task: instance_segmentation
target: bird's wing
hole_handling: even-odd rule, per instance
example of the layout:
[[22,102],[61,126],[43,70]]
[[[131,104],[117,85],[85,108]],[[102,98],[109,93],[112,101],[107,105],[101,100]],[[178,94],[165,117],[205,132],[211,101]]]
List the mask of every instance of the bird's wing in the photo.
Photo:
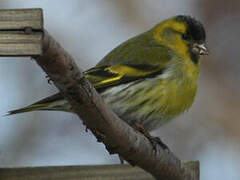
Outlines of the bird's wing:
[[117,85],[137,80],[153,77],[157,75],[162,74],[165,69],[169,66],[169,63],[174,54],[169,48],[160,44],[153,39],[152,36],[147,33],[144,33],[125,42],[114,49],[106,56],[94,67],[90,69],[85,72],[86,77],[90,80],[98,91],[104,90],[106,88]]
[[146,64],[134,64],[129,65],[119,64],[120,65],[108,66],[97,66],[85,72],[85,75],[91,82],[98,91],[104,90],[106,88],[130,82],[147,78],[150,78],[162,73],[163,69],[159,69],[158,67]]

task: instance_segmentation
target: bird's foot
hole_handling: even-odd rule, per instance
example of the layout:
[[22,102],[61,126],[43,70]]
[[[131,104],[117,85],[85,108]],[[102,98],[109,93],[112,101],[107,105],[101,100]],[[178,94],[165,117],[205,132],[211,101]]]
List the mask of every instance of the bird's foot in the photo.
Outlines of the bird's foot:
[[158,145],[165,151],[170,152],[170,150],[167,145],[163,143],[161,139],[158,137],[151,136],[149,133],[149,137],[146,136],[150,141],[153,147],[155,152],[157,151],[157,145]]
[[134,128],[140,132],[147,138],[148,138],[152,145],[155,152],[157,152],[157,146],[160,145],[158,146],[162,147],[162,149],[168,152],[170,152],[170,150],[167,145],[163,143],[161,139],[159,137],[155,137],[151,135],[150,134],[144,127],[144,126],[139,123],[135,122],[134,121],[133,126]]

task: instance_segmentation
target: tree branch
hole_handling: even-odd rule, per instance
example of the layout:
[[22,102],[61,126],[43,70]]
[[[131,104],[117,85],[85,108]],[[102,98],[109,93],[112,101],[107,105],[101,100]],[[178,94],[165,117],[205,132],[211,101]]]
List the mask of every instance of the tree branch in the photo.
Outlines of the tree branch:
[[75,112],[83,121],[87,128],[91,130],[99,142],[103,142],[110,154],[118,153],[122,157],[132,165],[138,166],[150,173],[157,179],[180,180],[196,180],[196,173],[191,173],[188,169],[181,165],[181,161],[171,152],[167,152],[158,146],[155,153],[151,144],[147,138],[132,128],[126,123],[115,115],[103,102],[103,101],[89,81],[84,76],[77,66],[73,59],[45,30],[44,34],[43,47],[43,56],[33,57],[36,61],[43,69],[73,107]]

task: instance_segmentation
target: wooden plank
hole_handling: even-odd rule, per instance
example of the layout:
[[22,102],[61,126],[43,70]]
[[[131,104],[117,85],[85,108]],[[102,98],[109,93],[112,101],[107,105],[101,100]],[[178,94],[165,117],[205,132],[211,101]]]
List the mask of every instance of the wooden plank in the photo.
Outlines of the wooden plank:
[[37,56],[42,54],[43,27],[43,14],[42,9],[38,8],[36,9],[8,9],[0,10],[0,56]]
[[43,14],[42,9],[38,8],[39,9],[10,9],[0,10],[0,30],[20,30],[25,28],[26,27],[32,27],[32,29],[37,30],[43,30]]
[[23,32],[19,31],[11,32],[7,31],[3,32],[0,31],[0,56],[24,56],[41,55],[42,53],[42,40],[43,36],[41,32],[34,32],[34,34],[26,34]]
[[190,173],[193,180],[200,180],[200,162],[198,161],[184,161],[186,162],[182,162],[183,168],[185,168],[185,170],[186,170],[188,171],[184,171]]
[[7,180],[51,180],[49,179],[56,180],[94,180],[153,180],[154,178],[143,170],[137,167],[133,167],[128,165],[99,165],[95,166],[66,166],[44,167],[38,167],[16,168],[0,168],[0,179]]

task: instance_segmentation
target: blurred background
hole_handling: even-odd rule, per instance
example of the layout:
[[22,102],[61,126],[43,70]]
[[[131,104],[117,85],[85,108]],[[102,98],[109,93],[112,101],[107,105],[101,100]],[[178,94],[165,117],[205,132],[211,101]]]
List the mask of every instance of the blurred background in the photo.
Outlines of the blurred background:
[[[78,0],[59,1],[55,0],[50,1],[44,0],[0,0],[0,8],[43,8],[44,12],[45,27],[56,40],[74,57],[81,68],[86,69],[94,65],[113,48],[122,42],[135,35],[145,31],[164,19],[179,14],[188,14],[202,21],[207,31],[207,43],[211,52],[209,56],[202,59],[201,72],[198,95],[194,104],[188,112],[153,133],[160,136],[163,140],[180,159],[187,160],[200,160],[201,166],[201,179],[240,180],[240,118],[240,98],[239,94],[240,86],[240,78],[238,74],[240,69],[239,57],[240,27],[240,1],[236,0],[184,0],[180,1],[176,0]],[[76,115],[62,112],[34,112],[6,117],[0,117],[0,167],[67,165],[102,164],[119,163],[118,157],[114,155],[110,156],[101,143],[97,143],[95,138],[90,132],[86,133],[83,125]],[[49,85],[43,71],[29,58],[11,58],[1,57],[0,62],[0,114],[4,115],[7,111],[28,105],[44,97],[54,94],[58,91],[53,85]]]

